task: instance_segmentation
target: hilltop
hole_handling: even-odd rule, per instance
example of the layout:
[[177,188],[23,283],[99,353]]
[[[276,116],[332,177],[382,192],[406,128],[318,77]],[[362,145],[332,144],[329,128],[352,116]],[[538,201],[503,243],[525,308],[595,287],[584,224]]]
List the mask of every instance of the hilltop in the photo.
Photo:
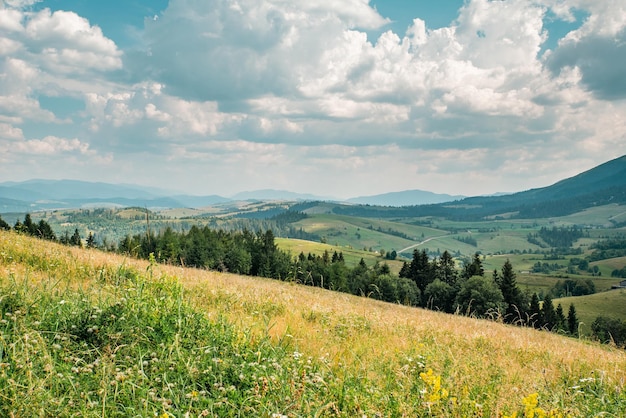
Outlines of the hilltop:
[[143,415],[180,416],[184,415],[257,416],[483,416],[534,416],[545,413],[561,416],[619,415],[626,407],[623,376],[626,372],[626,351],[536,330],[401,306],[284,282],[154,264],[98,251],[66,247],[6,232],[0,232],[0,337],[0,385],[3,389],[0,406],[3,415]]

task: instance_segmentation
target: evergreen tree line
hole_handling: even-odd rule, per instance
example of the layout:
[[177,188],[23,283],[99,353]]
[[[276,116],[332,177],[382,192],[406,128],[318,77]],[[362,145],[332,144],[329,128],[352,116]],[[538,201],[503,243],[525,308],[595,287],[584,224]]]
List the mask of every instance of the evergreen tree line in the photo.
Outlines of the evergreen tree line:
[[272,231],[230,231],[194,226],[187,232],[176,232],[169,228],[157,234],[151,233],[125,237],[118,245],[118,250],[132,256],[146,259],[153,255],[158,262],[292,281],[304,284],[373,298],[390,302],[479,317],[503,319],[507,323],[530,326],[576,334],[578,323],[573,305],[566,319],[561,306],[554,308],[548,294],[540,308],[538,296],[528,297],[519,290],[512,264],[507,260],[500,273],[495,270],[490,277],[486,277],[479,253],[458,272],[450,252],[444,251],[440,256],[431,260],[426,250],[414,250],[412,262],[405,262],[398,276],[393,275],[386,263],[377,263],[369,268],[363,259],[353,268],[347,266],[342,253],[325,253],[321,256],[301,253],[293,259],[288,253],[277,248]]
[[530,326],[537,328],[577,335],[578,331],[578,321],[574,305],[570,305],[567,318],[560,303],[555,309],[550,295],[545,296],[542,305],[536,293],[529,297],[519,289],[512,264],[507,260],[500,271],[494,271],[490,278],[486,276],[480,255],[476,252],[471,261],[466,262],[461,272],[457,271],[453,258],[446,250],[438,259],[430,260],[425,250],[414,250],[412,261],[404,263],[399,276],[414,281],[420,292],[420,306],[450,313],[458,313],[480,317],[500,319],[507,323]]
[[[14,226],[12,227],[0,217],[0,229],[7,230],[13,230],[19,233],[42,239],[61,243],[66,245],[82,247],[83,246],[83,242],[78,230],[77,228],[71,236],[67,230],[59,237],[57,237],[50,225],[43,219],[38,222],[33,222],[31,215],[27,213],[24,218],[24,221],[17,220]],[[85,245],[90,248],[95,248],[95,237],[90,232]]]

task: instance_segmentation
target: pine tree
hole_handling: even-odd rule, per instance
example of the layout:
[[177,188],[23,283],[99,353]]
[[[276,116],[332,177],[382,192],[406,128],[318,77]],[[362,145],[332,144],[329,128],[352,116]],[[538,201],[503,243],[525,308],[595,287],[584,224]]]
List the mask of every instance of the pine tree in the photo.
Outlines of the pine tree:
[[567,327],[566,320],[564,313],[564,311],[562,306],[559,302],[555,311],[556,316],[556,320],[555,327],[557,331],[565,331]]
[[513,322],[522,319],[523,314],[526,309],[523,295],[517,286],[516,277],[513,267],[509,260],[507,259],[501,270],[501,275],[498,276],[499,286],[503,295],[504,301],[507,305],[505,316],[505,320],[508,322]]
[[449,252],[446,250],[442,253],[437,266],[437,275],[440,280],[445,283],[451,286],[456,286],[457,282],[458,275],[455,264],[454,260]]
[[541,311],[543,320],[543,326],[549,330],[553,329],[557,323],[557,319],[555,310],[553,304],[552,298],[548,293],[544,299]]
[[530,303],[528,314],[528,319],[531,325],[535,328],[540,328],[543,323],[543,319],[539,299],[537,293],[533,293]]
[[87,239],[86,244],[87,244],[87,248],[95,248],[95,238],[92,232],[90,232]]
[[474,255],[471,263],[465,265],[463,271],[462,275],[465,279],[469,279],[471,277],[476,276],[480,276],[484,277],[484,270],[480,256],[480,255],[477,251]]
[[36,228],[37,232],[36,236],[37,236],[43,239],[54,241],[56,241],[56,236],[53,231],[51,227],[44,219],[40,220]]
[[78,229],[75,229],[74,234],[70,237],[69,244],[73,246],[83,247],[82,246],[82,240],[78,231]]
[[23,232],[24,232],[32,236],[36,236],[37,228],[35,224],[33,224],[31,216],[29,213],[27,213],[24,220],[23,225]]
[[579,321],[577,317],[576,310],[573,304],[570,304],[567,320],[568,330],[570,334],[574,336],[578,336],[578,331]]
[[399,273],[399,277],[402,278],[410,278],[410,271],[409,264],[405,261],[404,261]]
[[1,216],[0,217],[0,230],[7,230],[7,231],[11,229],[10,225],[5,221],[3,220]]
[[433,269],[429,261],[429,258],[426,250],[419,251],[416,249],[413,253],[413,258],[409,266],[410,279],[414,281],[419,289],[422,295],[424,295],[425,287],[434,280]]

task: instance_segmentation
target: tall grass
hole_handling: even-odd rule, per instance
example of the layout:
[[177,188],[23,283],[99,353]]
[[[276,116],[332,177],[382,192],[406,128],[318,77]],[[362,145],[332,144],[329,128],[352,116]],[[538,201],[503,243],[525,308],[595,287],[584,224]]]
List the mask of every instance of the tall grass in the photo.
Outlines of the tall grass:
[[157,265],[89,250],[72,249],[7,233],[0,234],[0,416],[261,416],[265,417],[300,416],[526,416],[621,416],[625,408],[626,353],[606,346],[497,323],[409,308],[282,282]]

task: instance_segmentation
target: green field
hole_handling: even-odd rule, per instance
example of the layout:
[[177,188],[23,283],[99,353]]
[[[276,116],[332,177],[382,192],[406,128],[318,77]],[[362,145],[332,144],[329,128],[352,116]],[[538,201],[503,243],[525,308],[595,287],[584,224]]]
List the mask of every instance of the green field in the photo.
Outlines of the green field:
[[617,289],[585,296],[562,298],[554,300],[555,305],[560,302],[566,310],[571,303],[575,304],[578,318],[582,322],[581,329],[585,335],[589,335],[591,331],[591,325],[595,319],[599,316],[609,317],[624,320],[626,319],[626,289]]
[[0,417],[56,416],[61,417],[155,416],[162,417],[206,416],[295,417],[549,417],[623,416],[626,405],[626,352],[605,345],[521,327],[398,305],[286,282],[150,263],[96,250],[72,248],[0,230]]
[[322,256],[326,250],[332,256],[333,252],[343,253],[346,265],[350,267],[354,267],[363,259],[366,263],[370,267],[377,263],[387,263],[394,274],[398,274],[402,266],[402,262],[397,260],[387,260],[381,257],[380,253],[367,251],[360,249],[355,249],[348,247],[343,247],[303,240],[283,238],[276,238],[275,241],[279,248],[289,252],[295,257],[302,253],[306,255],[311,254],[318,256]]

